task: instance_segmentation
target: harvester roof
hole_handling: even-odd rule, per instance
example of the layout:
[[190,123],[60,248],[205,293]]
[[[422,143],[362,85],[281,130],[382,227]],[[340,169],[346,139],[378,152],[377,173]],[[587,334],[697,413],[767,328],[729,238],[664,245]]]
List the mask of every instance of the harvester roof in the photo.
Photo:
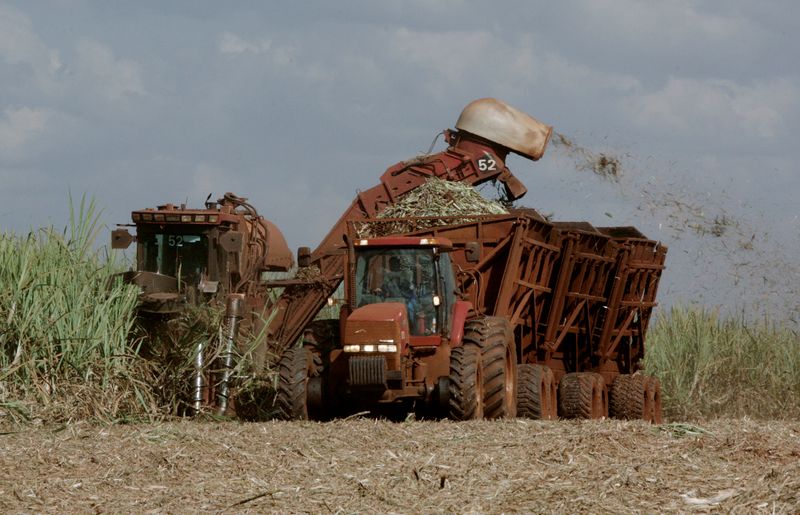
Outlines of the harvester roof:
[[232,212],[234,211],[228,206],[206,209],[189,209],[184,206],[176,206],[172,204],[167,204],[153,208],[149,208],[138,210],[132,212],[132,219],[135,224],[148,223],[162,224],[177,223],[182,224],[193,223],[209,225],[218,225],[222,223],[235,223],[240,221],[240,217]]

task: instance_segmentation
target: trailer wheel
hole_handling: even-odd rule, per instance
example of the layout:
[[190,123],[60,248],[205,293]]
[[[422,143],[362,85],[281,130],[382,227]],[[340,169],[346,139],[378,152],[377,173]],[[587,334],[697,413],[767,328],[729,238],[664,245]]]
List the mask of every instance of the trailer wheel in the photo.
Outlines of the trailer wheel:
[[516,349],[513,339],[513,335],[508,321],[500,317],[484,317],[467,322],[463,339],[464,343],[471,343],[482,349],[484,388],[484,417],[488,419],[516,416],[517,386],[517,376]]
[[321,366],[321,360],[317,354],[307,347],[294,347],[287,350],[283,355],[278,365],[279,371],[276,399],[276,405],[278,418],[286,420],[306,420],[319,418],[319,413],[321,406],[321,380],[319,373]]
[[647,386],[647,395],[650,405],[649,409],[650,417],[650,421],[654,424],[661,424],[663,420],[661,396],[661,387],[659,379],[655,377],[648,377]]
[[470,420],[483,418],[484,412],[484,383],[480,348],[471,344],[466,344],[452,349],[450,359],[449,391],[448,408],[450,418],[456,420]]
[[640,420],[651,421],[652,417],[651,403],[649,398],[648,385],[648,378],[639,374],[633,375],[627,374],[623,374],[616,377],[611,386],[610,397],[610,415],[614,418],[632,420]]
[[548,367],[536,364],[522,364],[518,366],[517,416],[534,419],[550,420],[556,417],[556,404],[553,373]]
[[598,419],[608,415],[608,396],[603,377],[595,373],[583,372],[566,374],[561,380],[559,387],[559,408],[560,414],[563,418]]

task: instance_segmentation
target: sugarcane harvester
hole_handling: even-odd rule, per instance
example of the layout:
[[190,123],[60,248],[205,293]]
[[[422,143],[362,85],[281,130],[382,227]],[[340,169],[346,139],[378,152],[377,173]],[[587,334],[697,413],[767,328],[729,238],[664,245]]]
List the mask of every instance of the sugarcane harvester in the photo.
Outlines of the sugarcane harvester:
[[[264,368],[268,346],[263,338],[248,349],[238,338],[241,329],[254,336],[262,333],[267,291],[264,272],[290,270],[295,262],[280,230],[271,222],[263,218],[245,198],[228,193],[216,201],[206,200],[205,207],[200,209],[171,204],[134,211],[132,215],[132,223],[112,231],[112,248],[123,249],[136,242],[136,269],[122,274],[123,281],[140,287],[138,316],[143,325],[162,332],[169,329],[162,324],[198,306],[210,305],[224,311],[221,348],[209,349],[201,339],[194,350],[194,368],[190,411],[197,412],[214,409],[218,414],[230,414],[231,400],[231,373],[235,366],[235,356],[247,354],[249,368],[256,373]],[[130,234],[128,227],[135,227],[135,234]]]
[[[542,156],[551,128],[498,101],[484,98],[467,106],[453,130],[446,133],[450,147],[443,152],[393,166],[383,176],[380,185],[359,195],[319,248],[302,260],[319,266],[320,273],[313,286],[290,283],[278,305],[282,311],[269,328],[284,351],[280,362],[277,404],[280,416],[289,419],[322,418],[363,410],[413,410],[460,420],[517,416],[547,419],[562,417],[593,418],[609,416],[660,421],[660,384],[640,372],[646,332],[667,249],[630,227],[596,228],[587,223],[550,223],[529,208],[505,215],[436,221],[443,226],[386,236],[380,228],[400,221],[413,226],[415,219],[377,220],[377,213],[431,176],[477,184],[493,179],[504,182],[509,199],[520,198],[526,191],[503,164],[510,151],[535,160]],[[345,295],[336,335],[326,335],[334,344],[307,330],[303,346],[293,345],[343,278]]]

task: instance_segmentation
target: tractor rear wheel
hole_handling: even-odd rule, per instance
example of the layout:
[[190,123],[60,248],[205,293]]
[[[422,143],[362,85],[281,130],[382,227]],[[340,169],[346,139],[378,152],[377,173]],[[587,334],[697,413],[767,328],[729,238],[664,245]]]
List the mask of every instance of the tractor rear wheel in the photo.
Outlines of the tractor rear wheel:
[[551,420],[556,417],[556,401],[554,380],[552,372],[548,367],[536,364],[523,364],[518,366],[517,416],[534,419]]
[[452,419],[461,421],[465,420],[482,419],[484,414],[484,383],[481,350],[478,346],[471,344],[464,344],[451,350],[450,365],[448,407],[448,415]]
[[463,343],[477,346],[482,352],[482,363],[484,386],[484,418],[491,419],[516,416],[517,386],[517,376],[516,350],[510,325],[506,319],[501,317],[484,317],[468,321],[465,327]]
[[608,397],[604,379],[599,374],[586,372],[566,374],[561,380],[559,387],[559,408],[560,414],[563,418],[598,419],[608,416]]
[[610,416],[619,419],[651,421],[651,403],[649,398],[648,385],[648,378],[639,374],[633,375],[627,374],[623,374],[616,377],[611,385],[610,398]]
[[279,374],[276,398],[277,417],[284,420],[298,420],[319,419],[321,404],[321,378],[319,374],[321,367],[321,358],[308,347],[292,347],[285,352],[279,362]]

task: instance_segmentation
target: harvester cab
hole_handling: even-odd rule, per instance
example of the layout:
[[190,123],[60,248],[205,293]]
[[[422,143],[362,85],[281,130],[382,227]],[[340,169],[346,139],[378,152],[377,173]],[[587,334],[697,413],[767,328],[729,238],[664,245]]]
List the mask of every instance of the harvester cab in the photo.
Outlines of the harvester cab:
[[132,220],[137,234],[132,236],[124,226],[112,231],[112,248],[127,248],[132,242],[136,242],[136,269],[124,274],[124,280],[141,287],[140,311],[144,313],[165,314],[180,312],[186,304],[198,305],[229,294],[242,294],[251,298],[263,296],[262,273],[269,271],[288,271],[293,265],[293,257],[281,232],[272,224],[259,215],[245,199],[229,193],[215,202],[207,202],[204,209],[192,209],[170,204],[132,212]]

